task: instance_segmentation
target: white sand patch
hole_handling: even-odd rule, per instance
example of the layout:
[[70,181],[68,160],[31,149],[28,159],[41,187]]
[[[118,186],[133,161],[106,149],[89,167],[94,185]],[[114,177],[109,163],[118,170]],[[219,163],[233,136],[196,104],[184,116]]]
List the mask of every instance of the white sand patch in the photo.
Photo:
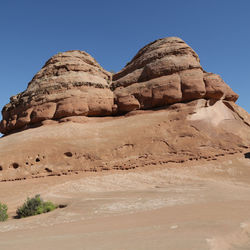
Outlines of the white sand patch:
[[109,204],[102,205],[99,209],[100,214],[101,213],[108,213],[129,212],[133,212],[157,209],[168,206],[172,206],[184,204],[188,204],[193,202],[193,199],[189,197],[183,198],[184,197],[176,198],[171,198],[173,197],[165,199],[162,198],[145,200],[140,198],[136,200],[129,200],[116,202]]
[[188,119],[191,120],[200,120],[205,121],[212,124],[212,125],[216,126],[224,120],[235,120],[235,118],[232,112],[224,105],[222,101],[218,101],[212,106],[211,106],[203,108],[199,107],[198,102],[196,109],[196,113],[189,116]]

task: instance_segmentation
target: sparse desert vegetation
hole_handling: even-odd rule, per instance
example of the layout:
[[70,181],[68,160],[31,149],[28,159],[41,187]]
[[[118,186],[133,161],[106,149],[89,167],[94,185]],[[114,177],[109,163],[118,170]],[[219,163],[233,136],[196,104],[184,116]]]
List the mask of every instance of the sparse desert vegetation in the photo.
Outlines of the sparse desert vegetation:
[[8,208],[6,204],[2,204],[0,201],[0,222],[6,221],[8,218],[8,213],[7,215]]
[[40,196],[39,194],[32,198],[27,198],[27,199],[23,205],[17,209],[16,214],[16,218],[22,218],[26,217],[40,214],[49,212],[55,210],[58,206],[53,203],[50,201],[45,202]]

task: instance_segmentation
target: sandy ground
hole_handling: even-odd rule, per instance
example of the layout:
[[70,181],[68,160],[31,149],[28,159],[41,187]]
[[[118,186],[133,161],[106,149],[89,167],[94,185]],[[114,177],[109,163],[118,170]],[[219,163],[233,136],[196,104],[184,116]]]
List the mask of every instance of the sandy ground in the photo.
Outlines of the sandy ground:
[[[0,201],[9,204],[10,220],[0,223],[0,249],[84,249],[88,250],[97,249],[111,249],[122,250],[129,249],[144,250],[148,249],[191,250],[237,250],[250,249],[250,159],[232,157],[219,162],[207,163],[190,166],[175,165],[167,167],[160,167],[140,169],[129,171],[108,172],[103,174],[76,175],[44,178],[0,183]],[[59,204],[68,204],[65,208],[58,209],[50,213],[18,220],[13,218],[16,208],[22,204],[26,197],[40,194],[44,199],[53,201]]]

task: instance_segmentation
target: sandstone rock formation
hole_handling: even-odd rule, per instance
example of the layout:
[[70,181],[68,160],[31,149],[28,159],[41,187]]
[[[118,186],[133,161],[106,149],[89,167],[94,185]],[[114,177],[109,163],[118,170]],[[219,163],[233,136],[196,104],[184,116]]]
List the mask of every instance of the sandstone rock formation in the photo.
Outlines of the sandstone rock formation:
[[70,51],[58,54],[49,59],[41,70],[37,73],[29,84],[27,89],[23,92],[10,98],[10,103],[5,106],[2,111],[3,119],[1,123],[1,133],[6,134],[19,129],[23,129],[42,122],[43,120],[59,119],[70,116],[103,116],[112,114],[113,100],[113,94],[109,87],[111,80],[111,73],[105,71],[88,53],[81,51]]
[[218,75],[205,72],[201,67],[198,55],[180,38],[172,37],[157,40],[142,48],[126,67],[112,77],[112,74],[104,70],[90,55],[82,51],[70,51],[58,54],[52,57],[34,77],[25,91],[11,98],[9,103],[2,110],[3,117],[0,128],[0,133],[7,134],[25,129],[34,126],[52,123],[54,121],[83,120],[75,116],[104,116],[120,114],[139,109],[150,109],[182,102],[186,102],[202,98],[206,99],[223,100],[235,102],[238,97],[232,90]]
[[165,109],[153,110],[144,110],[134,111],[125,116],[115,117],[90,117],[81,121],[71,121],[58,124],[51,124],[9,135],[0,139],[0,181],[15,180],[56,175],[68,175],[76,173],[93,172],[99,172],[111,170],[127,170],[137,168],[161,166],[167,167],[173,164],[200,164],[222,159],[222,161],[228,160],[229,155],[236,158],[239,153],[243,157],[245,153],[250,152],[250,127],[249,120],[245,119],[250,116],[231,102],[221,100],[214,102],[203,99],[199,99],[186,103],[176,103]]
[[119,112],[126,112],[138,109],[148,109],[168,105],[179,102],[185,102],[201,98],[218,100],[223,99],[234,102],[238,99],[238,95],[234,93],[230,87],[216,74],[207,73],[202,69],[198,55],[180,38],[172,37],[157,40],[142,48],[132,60],[119,72],[113,76],[113,81],[112,85],[116,98]]
[[164,38],[156,41],[142,48],[132,60],[123,70],[114,75],[106,71],[89,55],[85,52],[79,51],[71,51],[54,55],[35,76],[29,84],[25,91],[11,98],[11,102],[3,108],[0,132],[8,136],[0,138],[0,181],[42,177],[49,175],[59,175],[90,171],[123,170],[146,166],[165,165],[172,163],[194,162],[199,160],[208,161],[216,160],[227,155],[241,153],[250,153],[250,115],[235,103],[238,97],[228,85],[218,75],[205,72],[201,67],[198,56],[188,45],[178,38]]

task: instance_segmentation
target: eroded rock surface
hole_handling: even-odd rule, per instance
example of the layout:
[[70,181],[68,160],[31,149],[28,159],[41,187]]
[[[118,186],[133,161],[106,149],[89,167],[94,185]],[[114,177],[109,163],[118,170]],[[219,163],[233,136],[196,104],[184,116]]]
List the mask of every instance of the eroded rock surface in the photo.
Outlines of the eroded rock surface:
[[116,98],[119,112],[126,112],[138,109],[148,109],[172,104],[178,102],[185,102],[201,98],[218,100],[222,99],[235,102],[239,97],[218,75],[210,73],[206,73],[201,66],[198,55],[180,38],[172,37],[157,40],[142,48],[132,60],[119,72],[113,76],[113,81],[112,85]]
[[1,132],[7,134],[14,130],[23,129],[46,120],[60,119],[70,116],[103,116],[112,114],[113,100],[113,94],[109,87],[111,80],[111,73],[105,71],[88,53],[81,51],[67,51],[69,52],[60,53],[49,59],[41,70],[37,73],[29,84],[27,89],[23,92],[11,98],[10,103],[5,106],[2,111],[3,119],[1,123]]
[[49,59],[44,66],[34,77],[25,91],[11,98],[10,103],[5,106],[2,111],[3,118],[1,122],[0,133],[8,134],[36,126],[50,124],[57,122],[82,121],[87,119],[75,117],[109,116],[126,113],[139,109],[143,110],[202,99],[213,100],[222,100],[235,102],[239,96],[217,75],[205,72],[201,66],[198,55],[180,38],[171,37],[157,40],[142,48],[132,60],[119,72],[113,75],[105,70],[88,54],[82,51],[70,51],[58,54]]
[[138,110],[131,112],[129,116],[111,117],[86,117],[76,116],[64,118],[66,122],[51,124],[9,135],[0,139],[0,181],[16,180],[54,175],[68,175],[83,172],[98,172],[112,170],[128,170],[138,168],[160,166],[168,166],[174,164],[197,164],[201,161],[210,162],[238,154],[242,156],[250,151],[250,132],[249,115],[232,102],[219,100],[215,101],[200,99],[185,103],[177,103],[161,110]]

